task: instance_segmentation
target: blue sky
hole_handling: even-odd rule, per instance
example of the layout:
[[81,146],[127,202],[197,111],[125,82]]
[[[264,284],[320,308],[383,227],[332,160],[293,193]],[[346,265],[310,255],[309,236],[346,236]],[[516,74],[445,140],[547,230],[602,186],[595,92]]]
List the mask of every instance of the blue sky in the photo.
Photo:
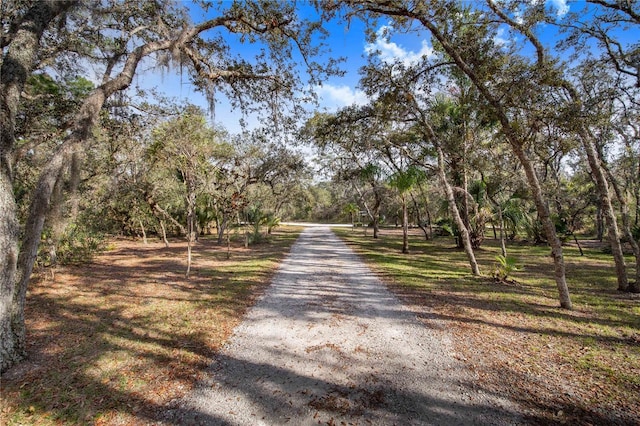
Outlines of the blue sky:
[[[365,64],[365,42],[364,23],[355,20],[348,26],[335,21],[326,26],[331,35],[326,42],[330,49],[332,56],[342,56],[347,59],[341,66],[347,73],[342,77],[334,77],[327,81],[320,87],[315,87],[320,99],[320,104],[318,108],[333,111],[341,107],[357,103],[366,103],[366,98],[361,91],[356,90],[359,77],[358,69]],[[153,72],[145,72],[143,76],[138,78],[137,83],[142,87],[157,87],[162,92],[169,96],[207,108],[208,103],[204,95],[196,91],[190,83],[187,75],[180,76],[177,70],[172,70],[162,75],[155,69]],[[241,111],[232,110],[224,96],[220,94],[216,99],[215,118],[216,124],[222,125],[233,133],[239,133],[242,129],[240,125]],[[246,55],[246,60],[251,60],[255,50],[255,46],[234,43],[232,47],[243,50],[235,54]],[[202,20],[202,12],[193,10],[192,17],[196,23]],[[249,127],[257,126],[257,119],[250,117],[245,117]],[[313,9],[307,8],[302,13],[313,13]]]
[[[390,39],[379,38],[374,45],[367,44],[365,37],[365,25],[361,21],[353,20],[348,25],[336,20],[324,26],[331,33],[327,42],[334,56],[345,56],[346,60],[341,66],[346,72],[344,76],[331,78],[320,86],[315,88],[320,100],[319,110],[334,111],[338,108],[354,104],[363,104],[367,102],[366,96],[357,88],[359,78],[358,71],[366,62],[368,52],[379,51],[382,60],[397,60],[408,62],[419,59],[423,55],[431,55],[431,46],[425,33],[398,34],[392,35]],[[143,87],[157,86],[162,93],[207,108],[208,103],[203,95],[194,90],[187,75],[181,77],[175,70],[166,73],[162,77],[157,70],[138,77],[137,83]],[[215,116],[216,124],[222,125],[233,133],[241,132],[240,119],[243,115],[238,111],[232,111],[227,101],[221,95],[216,101]],[[564,14],[570,9],[565,0],[531,0],[535,1],[544,1],[560,15]],[[246,54],[249,60],[256,46],[235,44],[234,48],[243,49],[240,54]],[[257,119],[245,117],[249,127],[257,126]],[[507,42],[506,33],[500,33],[496,39],[500,42]],[[201,15],[194,11],[192,16],[196,22],[201,20]],[[303,7],[303,14],[314,14],[313,9]],[[378,33],[385,26],[385,22],[379,22]]]

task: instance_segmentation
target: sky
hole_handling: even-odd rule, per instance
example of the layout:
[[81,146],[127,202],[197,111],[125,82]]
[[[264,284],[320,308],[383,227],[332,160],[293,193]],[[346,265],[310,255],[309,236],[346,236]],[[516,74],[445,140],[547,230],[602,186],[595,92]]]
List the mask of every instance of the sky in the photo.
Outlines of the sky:
[[[364,93],[357,88],[359,78],[358,70],[366,64],[366,55],[375,48],[379,49],[386,57],[414,58],[428,48],[425,40],[416,40],[412,38],[408,38],[400,45],[393,42],[387,43],[380,41],[374,47],[366,44],[364,26],[362,22],[354,20],[348,25],[334,21],[325,26],[330,35],[326,42],[335,57],[340,56],[347,58],[339,67],[345,71],[344,76],[330,78],[320,86],[314,88],[319,98],[319,105],[308,107],[324,111],[335,111],[341,107],[357,104],[365,104],[367,99]],[[137,79],[136,84],[144,88],[157,87],[159,91],[169,96],[195,104],[207,109],[208,103],[204,95],[196,91],[190,82],[187,75],[180,76],[176,69],[161,74],[156,71],[142,73]],[[232,110],[224,98],[220,96],[217,100],[215,110],[215,124],[223,125],[226,129],[233,133],[238,133],[242,131],[240,124],[241,112]],[[257,120],[248,117],[247,121],[249,127],[257,126]],[[194,20],[202,18],[194,16]]]
[[[367,55],[377,50],[382,60],[399,60],[406,63],[418,60],[423,55],[432,55],[432,49],[426,33],[396,34],[387,39],[381,37],[373,44],[368,44],[365,37],[365,24],[354,19],[347,25],[336,20],[326,24],[325,28],[329,31],[330,36],[326,42],[335,56],[345,57],[346,61],[340,65],[345,72],[345,76],[331,77],[320,86],[315,88],[319,98],[319,106],[308,106],[316,110],[333,112],[342,107],[356,104],[361,105],[367,103],[366,95],[358,88],[359,70],[366,62]],[[204,95],[195,91],[187,75],[181,76],[175,71],[169,71],[160,76],[157,72],[145,73],[138,77],[137,84],[143,87],[158,87],[160,91],[169,96],[195,104],[207,109],[208,103]],[[221,95],[217,100],[215,110],[215,124],[223,126],[232,133],[241,133],[240,119],[243,115],[238,111],[233,111],[226,100]],[[566,14],[571,6],[564,0],[530,0],[534,1],[545,1],[547,6],[553,8],[559,16]],[[257,119],[250,117],[245,117],[249,128],[257,126]],[[496,42],[507,43],[505,32],[497,34]],[[382,35],[386,23],[381,21],[376,31]],[[192,11],[192,17],[197,22],[202,19],[198,12]],[[309,8],[303,9],[302,14],[314,12]],[[237,45],[238,49],[249,48]]]

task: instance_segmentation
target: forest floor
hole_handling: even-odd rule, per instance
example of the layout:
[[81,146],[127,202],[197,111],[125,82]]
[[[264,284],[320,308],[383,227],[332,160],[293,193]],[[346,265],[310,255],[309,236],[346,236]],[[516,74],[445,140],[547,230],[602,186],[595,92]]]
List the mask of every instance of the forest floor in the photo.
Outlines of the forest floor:
[[[266,289],[278,265],[298,235],[299,229],[283,227],[267,242],[244,248],[241,240],[233,243],[227,260],[227,250],[205,237],[196,246],[192,279],[184,280],[185,243],[175,241],[168,249],[158,242],[148,244],[122,239],[111,242],[108,250],[88,265],[60,267],[54,275],[46,269],[31,283],[27,303],[29,359],[2,375],[0,402],[0,425],[107,424],[152,424],[166,421],[166,408],[179,406],[184,397],[210,378],[210,365],[254,301]],[[520,244],[509,248],[525,267],[514,274],[511,284],[498,284],[488,277],[498,248],[489,241],[478,256],[485,278],[473,278],[468,274],[463,253],[452,248],[450,239],[423,242],[418,229],[412,231],[410,256],[399,254],[398,230],[386,230],[377,242],[357,231],[342,229],[339,234],[366,259],[420,321],[427,325],[435,323],[450,336],[457,363],[463,363],[483,392],[506,398],[520,408],[524,424],[640,424],[640,299],[635,295],[616,292],[610,257],[593,248],[582,258],[572,247],[566,250],[568,273],[575,309],[569,312],[558,308],[546,249]],[[309,352],[332,351],[334,346],[315,346]],[[335,400],[317,400],[320,405],[341,401],[339,391]]]

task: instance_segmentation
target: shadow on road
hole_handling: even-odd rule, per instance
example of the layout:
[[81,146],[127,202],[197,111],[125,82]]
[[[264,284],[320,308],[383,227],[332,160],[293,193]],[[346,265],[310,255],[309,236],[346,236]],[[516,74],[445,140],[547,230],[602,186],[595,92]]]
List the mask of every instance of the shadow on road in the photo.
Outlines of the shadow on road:
[[250,312],[224,351],[215,358],[210,382],[204,383],[183,407],[172,411],[169,416],[175,424],[249,425],[254,424],[385,424],[422,425],[512,424],[521,420],[511,403],[474,386],[474,379],[454,357],[445,331],[424,327],[345,245],[328,228],[315,227],[306,229],[292,249],[291,254],[282,264],[266,294]]

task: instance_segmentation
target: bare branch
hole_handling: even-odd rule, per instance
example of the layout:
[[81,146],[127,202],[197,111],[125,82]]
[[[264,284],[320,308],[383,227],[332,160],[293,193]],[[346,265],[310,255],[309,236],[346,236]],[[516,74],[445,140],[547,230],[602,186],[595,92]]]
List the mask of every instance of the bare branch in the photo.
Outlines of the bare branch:
[[637,23],[640,24],[640,14],[637,10],[634,10],[634,6],[637,6],[637,1],[633,0],[617,0],[612,2],[608,2],[605,0],[587,0],[588,3],[596,4],[606,8],[619,11],[624,13],[627,15]]

